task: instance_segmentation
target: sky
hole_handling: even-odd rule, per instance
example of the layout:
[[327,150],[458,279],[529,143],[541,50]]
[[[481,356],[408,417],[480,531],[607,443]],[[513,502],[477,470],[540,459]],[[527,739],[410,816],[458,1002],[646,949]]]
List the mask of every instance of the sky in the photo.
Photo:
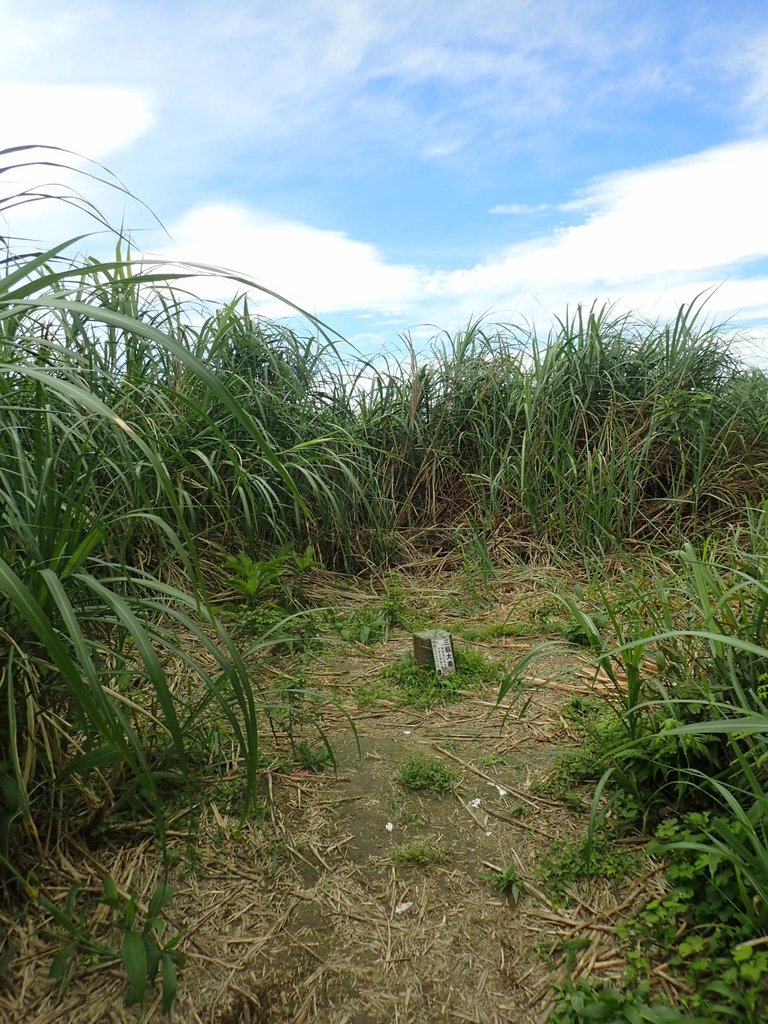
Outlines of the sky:
[[[768,2],[760,0],[453,0],[218,0],[216,4],[174,0],[37,0],[32,4],[0,0],[0,149],[27,144],[55,145],[109,168],[160,220],[163,230],[143,206],[82,179],[73,186],[132,231],[137,250],[169,259],[198,261],[235,270],[317,315],[364,351],[395,350],[406,331],[416,343],[443,331],[454,333],[481,315],[490,323],[533,323],[540,334],[578,305],[609,302],[651,320],[673,318],[680,305],[706,294],[706,315],[748,338],[752,351],[768,360]],[[58,242],[85,229],[72,207],[35,204],[6,210],[1,232]],[[0,201],[44,172],[28,169],[0,175]],[[267,316],[284,317],[287,307],[256,291],[254,301]],[[231,298],[232,281],[205,282],[200,289],[211,298]],[[113,244],[94,235],[89,252]],[[46,168],[47,182],[64,174]]]

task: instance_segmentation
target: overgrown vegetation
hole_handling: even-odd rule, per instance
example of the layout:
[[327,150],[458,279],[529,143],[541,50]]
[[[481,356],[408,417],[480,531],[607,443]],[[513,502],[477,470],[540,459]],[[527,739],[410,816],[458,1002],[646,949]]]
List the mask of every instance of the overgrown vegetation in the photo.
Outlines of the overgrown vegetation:
[[625,576],[619,598],[605,579],[601,625],[574,600],[565,601],[590,643],[604,693],[600,700],[571,701],[566,713],[585,731],[585,741],[556,771],[559,783],[592,781],[595,791],[591,832],[575,859],[571,856],[548,865],[557,893],[563,895],[561,884],[606,869],[606,841],[638,829],[656,835],[647,850],[666,859],[670,893],[662,900],[653,900],[623,935],[632,950],[629,981],[640,984],[653,957],[661,955],[676,969],[687,988],[680,1005],[708,1020],[737,1019],[755,1023],[768,1013],[768,797],[768,621],[768,507],[764,504],[727,537],[707,541],[698,548],[689,543],[662,559],[646,562],[634,580]]
[[173,887],[165,883],[160,885],[151,898],[142,923],[134,895],[125,898],[121,895],[113,879],[108,875],[103,882],[103,892],[98,902],[111,911],[111,929],[117,940],[110,943],[93,935],[87,910],[83,907],[76,911],[77,888],[70,889],[65,908],[60,908],[42,896],[42,904],[62,931],[66,940],[51,967],[50,975],[63,989],[71,980],[79,958],[92,967],[115,961],[122,961],[128,981],[126,1004],[143,1003],[148,986],[154,985],[159,971],[163,1013],[169,1013],[174,1000],[177,986],[177,967],[183,966],[185,958],[176,948],[183,936],[178,933],[163,941],[166,925],[161,916],[164,908],[173,898]]
[[[310,647],[322,621],[307,613],[306,581],[315,569],[385,572],[419,554],[462,569],[477,602],[501,561],[554,556],[583,563],[645,545],[670,553],[626,573],[618,600],[609,578],[594,585],[587,610],[578,595],[548,609],[537,623],[591,649],[610,697],[582,718],[587,742],[568,767],[572,778],[596,784],[590,855],[600,854],[600,828],[656,830],[656,853],[669,859],[670,902],[646,909],[626,942],[635,944],[635,995],[571,989],[568,1019],[674,1019],[643,1008],[642,961],[661,948],[697,992],[680,1003],[719,1021],[736,1005],[744,1022],[763,1020],[767,1009],[768,851],[767,425],[768,375],[742,365],[722,334],[694,303],[665,325],[596,308],[569,313],[545,339],[526,328],[472,323],[401,363],[355,357],[326,326],[309,316],[295,329],[259,317],[251,297],[216,307],[190,295],[194,278],[214,271],[156,265],[135,258],[123,237],[110,261],[79,256],[80,238],[37,252],[6,237],[0,296],[0,874],[3,899],[37,898],[39,868],[66,832],[90,837],[116,819],[152,819],[162,841],[170,797],[193,793],[201,767],[237,760],[244,779],[241,813],[258,806],[263,730],[299,717],[299,683],[280,690],[267,684],[259,668],[262,652]],[[387,674],[386,687],[422,709],[489,680],[506,693],[513,681],[470,652],[459,652],[457,676],[439,679],[406,661]],[[171,1000],[179,958],[160,942],[156,912],[139,933],[122,899],[104,890],[129,937],[121,952],[134,999],[161,968],[165,1003]],[[394,581],[376,609],[333,620],[340,635],[364,645],[414,621]],[[437,793],[453,786],[453,773],[425,762],[401,770],[401,785]],[[321,733],[321,745],[293,744],[295,758],[311,772],[334,764]],[[87,921],[69,916],[66,962],[92,947]],[[11,221],[14,207],[45,196],[0,196],[0,212]],[[0,173],[40,154],[0,151]],[[258,283],[232,276],[232,289],[258,294]]]

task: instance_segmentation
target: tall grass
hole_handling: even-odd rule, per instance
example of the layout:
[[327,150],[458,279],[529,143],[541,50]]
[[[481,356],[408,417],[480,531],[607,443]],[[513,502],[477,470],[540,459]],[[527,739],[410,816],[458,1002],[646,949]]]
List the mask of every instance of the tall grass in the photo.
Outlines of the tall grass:
[[[430,351],[392,360],[342,358],[331,331],[309,317],[305,333],[259,317],[244,297],[218,307],[194,297],[194,278],[212,270],[163,266],[136,259],[122,237],[110,261],[78,256],[81,237],[35,253],[9,240],[0,283],[0,509],[0,855],[8,871],[21,862],[13,850],[50,843],[66,800],[72,820],[86,824],[128,798],[162,809],[161,788],[173,774],[190,780],[190,744],[214,702],[244,753],[251,794],[257,782],[260,717],[270,709],[247,665],[212,609],[206,580],[241,551],[257,561],[288,545],[313,551],[329,568],[357,571],[403,562],[416,551],[452,553],[463,537],[481,538],[494,555],[544,552],[564,557],[613,551],[635,542],[674,543],[747,518],[746,506],[759,504],[768,467],[767,376],[741,366],[716,328],[701,322],[698,307],[685,308],[671,325],[652,324],[605,309],[579,310],[541,340],[532,329],[471,323],[457,335],[438,337]],[[0,199],[6,213],[46,192]],[[232,274],[232,288],[258,292],[258,283]],[[0,173],[28,155],[6,151]]]
[[741,512],[746,501],[759,499],[768,462],[768,439],[759,409],[766,395],[765,375],[742,368],[714,327],[698,327],[698,308],[683,309],[673,324],[656,326],[628,316],[612,317],[607,309],[576,312],[541,342],[533,331],[504,328],[489,332],[476,322],[454,338],[442,339],[428,360],[398,368],[401,375],[373,381],[364,405],[365,441],[382,454],[376,475],[398,509],[396,524],[439,531],[463,520],[481,522],[487,530],[580,554],[619,550],[626,542],[666,540],[719,527]]
[[632,934],[673,964],[689,985],[688,1006],[713,1021],[737,1019],[758,1024],[768,1010],[768,712],[768,504],[750,511],[746,525],[696,546],[690,544],[632,568],[619,586],[608,577],[598,589],[602,599],[601,615],[587,613],[576,600],[565,599],[613,689],[587,726],[587,744],[577,759],[576,777],[596,780],[591,829],[638,827],[657,834],[651,851],[669,858],[670,893],[639,914]]
[[[666,542],[723,527],[759,500],[768,463],[768,436],[761,410],[768,392],[765,374],[742,367],[713,328],[696,329],[696,309],[683,310],[673,325],[652,325],[599,310],[575,314],[542,342],[532,332],[472,324],[455,337],[437,339],[431,352],[402,363],[344,362],[329,338],[307,337],[253,315],[244,301],[210,312],[172,290],[175,280],[117,255],[113,263],[42,275],[16,299],[3,340],[12,364],[20,357],[36,366],[74,373],[116,414],[163,444],[163,463],[195,536],[239,546],[314,543],[331,566],[348,571],[402,558],[411,537],[432,551],[452,545],[457,526],[478,526],[494,539],[531,548],[605,554],[635,542]],[[14,345],[14,335],[45,320],[32,353]],[[75,287],[74,298],[43,295],[46,289]],[[163,497],[162,514],[175,515],[170,496]]]
[[[116,808],[151,811],[162,827],[166,789],[192,782],[191,759],[213,704],[244,757],[244,806],[255,796],[258,780],[260,727],[271,705],[209,603],[201,554],[206,542],[221,552],[254,538],[265,520],[270,539],[291,529],[284,515],[290,507],[295,522],[309,513],[291,474],[289,446],[281,459],[259,422],[264,410],[239,400],[233,385],[241,368],[229,309],[219,310],[194,328],[188,302],[174,292],[184,273],[139,265],[118,251],[113,262],[68,258],[66,243],[40,253],[9,254],[0,284],[0,839],[0,867],[6,880],[24,883],[24,871],[49,850],[63,827],[88,830]],[[267,363],[280,364],[279,337],[268,325],[248,335]],[[225,372],[215,363],[219,356],[235,364]],[[243,313],[233,326],[242,333]]]

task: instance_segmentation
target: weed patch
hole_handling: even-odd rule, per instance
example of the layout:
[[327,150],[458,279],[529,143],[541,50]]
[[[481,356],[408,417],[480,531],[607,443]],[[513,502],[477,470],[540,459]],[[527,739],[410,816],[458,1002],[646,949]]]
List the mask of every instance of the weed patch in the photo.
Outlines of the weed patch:
[[640,871],[643,859],[642,854],[623,843],[617,841],[615,836],[601,832],[582,840],[560,844],[557,850],[544,857],[536,870],[537,876],[546,882],[554,906],[570,906],[573,901],[572,887],[578,883],[604,879],[615,882]]
[[491,686],[498,686],[506,671],[500,663],[491,661],[477,652],[455,650],[456,673],[448,676],[439,676],[433,669],[423,668],[417,664],[413,655],[409,654],[400,661],[384,670],[382,678],[391,684],[402,703],[415,709],[426,709],[441,703],[449,703],[461,699],[461,691],[469,691]]
[[422,841],[396,847],[390,853],[391,861],[396,864],[424,867],[449,863],[451,859],[452,846],[440,846],[429,841]]
[[496,890],[509,896],[513,903],[517,904],[525,890],[525,884],[519,876],[518,870],[516,864],[508,864],[499,870],[488,874],[485,877]]
[[548,1019],[548,1024],[585,1024],[590,1021],[604,1021],[608,1024],[695,1024],[708,1024],[709,1018],[689,1018],[682,1015],[665,1003],[650,1002],[650,985],[646,984],[621,990],[609,985],[592,984],[587,980],[581,978],[571,981],[561,988],[557,1005]]
[[120,934],[119,945],[95,937],[86,906],[76,907],[77,889],[71,888],[64,908],[58,906],[40,894],[37,900],[64,933],[67,939],[51,964],[50,977],[58,982],[62,990],[71,982],[78,960],[91,967],[113,962],[121,962],[128,982],[126,1002],[143,1004],[148,987],[153,987],[159,972],[163,1013],[169,1013],[176,995],[178,968],[184,965],[186,959],[176,948],[183,935],[178,934],[164,941],[165,924],[161,915],[173,897],[175,889],[167,884],[160,884],[151,897],[144,920],[140,920],[137,901],[133,895],[127,898],[120,895],[113,879],[108,876],[103,880],[103,893],[98,902],[110,910],[112,930]]
[[451,790],[456,782],[456,775],[440,759],[419,753],[415,753],[400,765],[395,776],[396,782],[404,789],[415,792],[427,792],[436,796],[440,796]]
[[319,773],[328,768],[335,767],[335,759],[331,747],[326,745],[313,746],[305,741],[299,741],[294,746],[294,755],[297,766],[302,769],[315,773]]
[[[768,911],[763,897],[749,896],[750,852],[755,850],[747,828],[734,828],[727,818],[714,816],[709,812],[695,812],[663,822],[657,829],[655,839],[646,847],[649,853],[666,858],[666,875],[671,887],[664,897],[650,901],[633,920],[616,931],[629,946],[630,979],[641,978],[660,954],[686,983],[692,994],[683,996],[680,1003],[693,1013],[710,1014],[715,1020],[727,1020],[737,1008],[745,1024],[756,1024],[768,1016],[768,951],[756,931],[754,917],[758,916],[758,931],[765,933]],[[719,848],[712,843],[712,835],[725,832],[733,845],[742,847],[742,856],[735,858],[723,844]],[[768,885],[768,874],[764,876],[763,889]]]

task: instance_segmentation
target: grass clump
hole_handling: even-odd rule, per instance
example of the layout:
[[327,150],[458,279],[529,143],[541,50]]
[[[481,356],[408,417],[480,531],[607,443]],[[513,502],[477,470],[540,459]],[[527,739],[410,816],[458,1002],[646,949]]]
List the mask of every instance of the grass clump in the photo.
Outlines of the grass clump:
[[567,638],[573,624],[565,606],[553,593],[536,602],[535,608],[527,604],[522,608],[517,607],[509,612],[505,621],[491,623],[483,626],[467,627],[461,630],[461,634],[466,641],[492,641],[500,639],[538,637],[544,635],[561,635]]
[[345,614],[335,616],[331,623],[331,627],[342,639],[365,645],[372,645],[387,637],[391,624],[389,617],[385,610],[381,607],[356,609]]
[[396,847],[390,853],[391,861],[396,864],[424,867],[449,863],[451,859],[452,847],[441,847],[430,841],[420,841]]
[[440,796],[453,789],[456,782],[456,775],[440,759],[416,752],[400,765],[395,777],[397,783],[406,790],[416,792],[427,792],[435,796]]
[[516,905],[525,891],[525,885],[519,874],[517,866],[511,863],[485,876],[491,885],[499,892],[509,896],[512,902]]
[[335,759],[332,749],[329,745],[312,745],[305,741],[298,741],[294,747],[294,754],[297,766],[302,769],[318,774],[327,768],[335,767]]
[[590,835],[587,839],[559,844],[556,850],[543,858],[536,870],[537,876],[546,881],[554,906],[569,906],[573,899],[572,888],[580,882],[589,882],[599,879],[617,882],[637,872],[642,864],[642,854],[622,843],[617,843],[616,835],[604,830],[597,834]]
[[382,678],[394,687],[393,693],[404,705],[417,709],[426,709],[441,703],[448,703],[460,700],[462,691],[479,689],[483,687],[499,685],[505,673],[504,667],[471,650],[463,651],[455,650],[456,673],[448,676],[439,676],[433,669],[420,667],[411,653],[383,671]]
[[461,630],[462,637],[469,642],[476,641],[482,642],[508,638],[522,638],[540,635],[542,631],[540,625],[527,618],[511,622],[497,623],[479,627],[467,627]]

